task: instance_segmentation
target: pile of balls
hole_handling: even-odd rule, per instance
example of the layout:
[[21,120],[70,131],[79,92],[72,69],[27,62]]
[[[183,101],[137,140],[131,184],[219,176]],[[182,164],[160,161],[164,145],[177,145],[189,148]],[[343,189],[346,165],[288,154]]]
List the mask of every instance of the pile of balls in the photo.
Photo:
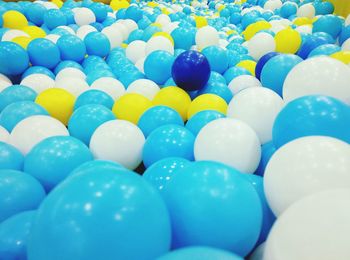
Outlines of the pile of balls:
[[53,0],[11,3],[0,2],[0,259],[59,260],[159,259],[163,260],[198,259],[306,260],[350,259],[350,248],[347,243],[350,232],[350,18],[336,16],[332,3],[320,0],[152,1],[113,0],[108,4],[86,0],[80,2]]

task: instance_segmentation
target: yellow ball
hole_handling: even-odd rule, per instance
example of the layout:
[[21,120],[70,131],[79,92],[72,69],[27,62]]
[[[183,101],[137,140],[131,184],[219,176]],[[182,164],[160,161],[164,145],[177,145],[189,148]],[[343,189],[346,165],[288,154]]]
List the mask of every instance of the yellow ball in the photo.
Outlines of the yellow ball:
[[16,29],[20,29],[28,25],[28,22],[25,16],[21,13],[20,12],[11,10],[12,11],[8,11],[3,14],[3,27],[6,28]]
[[156,33],[152,35],[152,37],[161,36],[167,38],[172,44],[174,47],[174,41],[170,34],[169,34],[165,32],[156,32]]
[[187,114],[188,109],[191,103],[191,99],[187,92],[182,89],[178,87],[166,87],[162,89],[156,94],[156,95],[153,100],[153,105],[162,105],[167,106],[177,111],[181,116],[184,121],[186,120]]
[[33,39],[25,36],[21,36],[14,38],[12,41],[16,43],[22,47],[22,48],[27,49],[27,47],[32,40]]
[[122,42],[121,47],[125,49],[128,47],[128,44],[124,43],[123,44]]
[[195,18],[196,27],[199,28],[203,27],[208,25],[206,18],[201,16],[195,16],[194,20]]
[[153,2],[149,2],[147,5],[153,8],[157,7],[159,4],[155,2],[151,1]]
[[225,33],[229,36],[233,34],[237,34],[237,31],[233,30],[229,30]]
[[110,4],[110,6],[114,11],[118,11],[117,10],[129,7],[130,3],[124,0],[112,0]]
[[38,95],[34,102],[40,105],[47,110],[50,115],[55,118],[62,122],[63,124],[67,125],[70,117],[72,115],[75,101],[75,97],[67,91],[63,89],[57,88],[50,88],[45,90]]
[[337,52],[329,56],[340,61],[346,64],[350,64],[350,51],[339,51],[341,52]]
[[249,60],[245,60],[241,61],[235,66],[243,68],[247,70],[254,76],[255,76],[255,68],[257,63],[255,61]]
[[29,35],[30,37],[34,39],[39,38],[44,38],[46,35],[45,31],[39,27],[35,26],[27,26],[23,28],[22,27],[22,32],[23,31]]
[[312,24],[312,20],[310,18],[304,17],[298,17],[300,18],[296,18],[293,22],[295,25],[300,26],[310,24]]
[[224,99],[223,99],[219,96],[212,94],[203,94],[194,99],[190,105],[190,106],[188,110],[187,117],[189,119],[194,115],[199,112],[206,110],[214,110],[222,113],[226,115],[227,108],[227,104]]
[[162,25],[159,23],[152,23],[151,26],[154,26],[159,28],[162,29]]
[[52,0],[51,2],[55,4],[58,8],[61,8],[63,6],[63,2],[60,0]]
[[129,93],[131,94],[126,94],[124,95],[115,102],[112,111],[118,119],[121,119],[129,121],[137,125],[138,122],[143,113],[148,109],[152,107],[152,103],[150,100],[143,96],[139,94]]
[[287,28],[282,30],[278,32],[275,36],[276,48],[276,52],[286,53],[290,53],[293,54],[297,52],[300,47],[302,40],[300,34],[296,31],[289,27]]
[[243,31],[243,35],[245,39],[245,40],[249,40],[258,32],[262,30],[266,30],[271,28],[272,27],[271,24],[266,21],[258,21],[258,22],[251,24]]

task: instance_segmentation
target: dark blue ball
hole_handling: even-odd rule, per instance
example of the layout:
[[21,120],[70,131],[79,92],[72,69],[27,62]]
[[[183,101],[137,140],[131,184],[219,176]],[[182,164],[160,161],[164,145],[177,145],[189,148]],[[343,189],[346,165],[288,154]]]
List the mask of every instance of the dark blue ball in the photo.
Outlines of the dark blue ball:
[[260,80],[260,78],[261,72],[265,64],[273,57],[279,55],[279,53],[275,52],[270,52],[261,57],[257,63],[257,64],[255,68],[255,72],[256,78]]
[[199,52],[195,51],[185,51],[176,58],[174,63],[172,67],[172,76],[177,86],[178,86],[187,91],[191,91],[198,90],[202,89],[208,81],[210,76],[210,71],[211,71],[209,63],[207,59],[204,55]]

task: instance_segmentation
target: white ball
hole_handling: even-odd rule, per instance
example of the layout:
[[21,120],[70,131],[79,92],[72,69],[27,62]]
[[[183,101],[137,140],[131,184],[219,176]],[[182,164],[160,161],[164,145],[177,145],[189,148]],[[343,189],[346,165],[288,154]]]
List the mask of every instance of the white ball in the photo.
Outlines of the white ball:
[[5,75],[0,73],[0,80],[7,82],[11,84],[12,84],[11,80]]
[[229,43],[228,41],[224,39],[220,39],[219,42],[219,46],[225,49]]
[[334,188],[350,188],[350,145],[338,139],[324,136],[310,136],[299,138],[290,142],[283,146],[274,153],[269,162],[265,171],[264,180],[264,188],[266,197],[273,212],[278,216],[294,202],[306,196],[319,191]]
[[56,81],[65,78],[79,78],[83,80],[87,79],[86,78],[86,76],[84,72],[76,68],[70,67],[68,67],[63,69],[56,75],[55,79]]
[[347,242],[349,238],[350,230],[350,189],[335,189],[327,191],[320,192],[302,199],[291,206],[277,219],[267,239],[265,249],[264,260],[313,260],[330,259],[345,260],[350,259],[350,249]]
[[171,23],[171,20],[169,16],[165,14],[161,14],[157,17],[156,22],[157,23],[158,23],[162,25],[162,27],[167,25],[167,24]]
[[56,88],[64,89],[76,97],[77,97],[82,93],[89,89],[89,86],[84,79],[72,77],[65,77],[58,80],[56,80],[55,85]]
[[77,37],[81,38],[80,39],[84,40],[87,35],[92,32],[96,32],[97,30],[96,28],[90,25],[82,25],[84,26],[79,27],[76,33]]
[[128,28],[128,33],[130,33],[135,30],[138,29],[138,26],[136,22],[131,19],[126,19],[124,20],[118,20],[118,22],[122,23],[124,25]]
[[264,9],[267,10],[273,11],[281,7],[283,3],[279,0],[271,0],[267,1],[264,5]]
[[134,169],[142,162],[142,152],[145,141],[145,138],[142,132],[136,125],[124,120],[112,120],[103,124],[96,129],[91,138],[90,145],[90,149],[96,159],[110,160],[122,164],[125,168]]
[[56,34],[49,34],[44,37],[44,38],[49,40],[53,43],[56,44],[58,40],[59,40],[61,36]]
[[56,28],[60,28],[65,30],[70,33],[70,34],[75,35],[75,32],[71,27],[67,26],[59,26]]
[[283,98],[287,103],[297,98],[302,96],[315,94],[332,96],[350,104],[350,93],[349,89],[350,75],[350,68],[340,61],[326,56],[317,56],[303,61],[296,65],[288,74],[283,85]]
[[6,81],[0,79],[0,92],[9,87],[13,84]]
[[307,17],[311,19],[314,18],[316,12],[314,7],[312,3],[308,3],[308,4],[301,5],[297,11],[297,16],[300,17]]
[[311,34],[312,34],[312,26],[308,25],[301,25],[303,26],[298,26],[295,30],[300,33]]
[[169,34],[171,34],[173,30],[176,30],[174,29],[178,28],[178,26],[179,22],[174,22],[170,23],[164,26],[163,28],[163,32],[165,32]]
[[218,46],[219,44],[219,35],[216,29],[210,26],[204,26],[198,30],[195,37],[195,41],[198,48],[199,49],[203,49],[206,47],[213,45]]
[[36,115],[24,119],[17,124],[13,129],[8,139],[8,143],[14,146],[25,155],[38,143],[43,140],[49,137],[54,136],[68,136],[69,134],[67,129],[61,122],[54,118],[49,116],[43,115]]
[[140,59],[135,63],[136,68],[141,72],[144,73],[144,64],[146,57],[144,57]]
[[22,80],[20,84],[28,87],[32,89],[38,94],[39,94],[43,91],[49,88],[53,88],[55,85],[55,81],[50,77],[44,74],[35,73],[35,74],[28,75],[28,76],[23,79]]
[[174,55],[174,47],[170,40],[165,37],[161,36],[154,36],[156,37],[151,37],[146,44],[146,55],[148,55],[154,51],[161,50],[166,51]]
[[107,26],[109,27],[106,27],[100,32],[106,35],[109,40],[111,48],[112,49],[116,47],[122,46],[121,45],[123,41],[123,34],[118,30],[111,26]]
[[267,88],[259,87],[252,87],[244,90],[235,95],[229,104],[227,112],[227,117],[238,119],[248,124],[255,131],[259,138],[261,144],[264,144],[272,140],[272,132],[273,124],[277,115],[283,107],[284,103],[282,99],[278,94],[271,90]]
[[53,4],[55,3],[49,2],[43,2],[42,4],[47,10],[54,9],[58,9],[57,5]]
[[123,42],[125,39],[126,41],[128,37],[130,32],[129,31],[128,27],[125,27],[127,26],[121,23],[115,22],[117,23],[112,24],[111,26],[117,30],[121,33],[123,37]]
[[249,75],[242,75],[237,77],[232,80],[231,81],[228,86],[232,93],[234,95],[243,90],[247,88],[256,87],[262,87],[262,86],[259,80],[253,76]]
[[128,45],[126,49],[126,57],[135,64],[138,60],[146,56],[146,42],[139,40],[135,40]]
[[248,49],[249,55],[253,57],[256,60],[258,60],[267,53],[275,51],[276,45],[274,38],[271,34],[262,32],[257,34],[250,39],[248,43]]
[[106,93],[111,96],[113,100],[116,100],[120,98],[125,92],[125,88],[123,84],[118,80],[110,77],[102,77],[94,81],[90,87],[90,89],[95,89],[100,90]]
[[350,51],[350,38],[345,41],[343,43],[341,47],[342,49],[342,51]]
[[4,142],[6,143],[8,141],[10,134],[5,128],[0,125],[0,142]]
[[221,162],[230,166],[231,166],[244,173],[253,173],[257,168],[260,161],[261,153],[261,146],[258,137],[253,129],[248,125],[240,120],[229,118],[222,118],[213,121],[204,126],[198,134],[195,140],[194,149],[195,160],[211,160]]
[[157,94],[160,89],[158,85],[154,82],[150,80],[146,79],[138,79],[130,84],[128,87],[126,92],[129,93],[135,93],[140,94],[147,98],[151,100],[153,100],[154,96]]
[[346,26],[350,25],[350,14],[346,17],[345,24],[344,25]]
[[77,9],[74,13],[74,17],[75,23],[79,26],[87,25],[92,23],[96,22],[96,18],[95,15],[91,9],[84,7],[80,7],[82,8],[77,8]]
[[26,33],[20,30],[12,29],[8,30],[2,35],[1,41],[12,41],[14,38],[22,36],[27,37],[29,38],[30,36]]

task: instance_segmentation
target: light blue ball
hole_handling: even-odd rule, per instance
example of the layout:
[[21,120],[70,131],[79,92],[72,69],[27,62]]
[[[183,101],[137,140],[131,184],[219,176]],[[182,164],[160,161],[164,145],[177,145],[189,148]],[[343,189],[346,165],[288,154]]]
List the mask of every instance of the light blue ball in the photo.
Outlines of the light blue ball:
[[87,145],[89,145],[91,137],[94,132],[99,126],[108,121],[116,119],[116,118],[112,111],[101,105],[85,105],[75,110],[71,117],[68,123],[68,130],[70,135],[78,139],[83,142]]
[[251,73],[247,70],[243,68],[239,67],[231,67],[224,73],[224,77],[226,81],[226,84],[228,84],[235,78],[242,75],[251,75]]
[[153,130],[154,130],[161,126],[169,124],[173,124],[183,126],[184,124],[181,117],[178,112],[171,108],[166,106],[154,106],[143,113],[138,122],[138,126],[142,131],[146,138]]
[[82,66],[78,63],[74,61],[71,61],[67,60],[65,61],[61,61],[56,67],[54,71],[54,72],[56,75],[62,70],[66,68],[74,68],[78,69],[82,71],[84,70]]
[[226,83],[214,82],[209,84],[208,84],[197,93],[198,95],[205,94],[214,94],[219,96],[225,100],[227,104],[230,102],[233,97],[233,95],[231,91],[228,87]]
[[78,166],[87,161],[93,160],[93,155],[85,144],[73,137],[69,136],[54,136],[43,140],[33,147],[31,151],[27,155],[24,162],[24,171],[30,174],[38,180],[39,180],[46,190],[49,191],[66,178],[72,170],[73,170]]
[[262,207],[258,194],[252,185],[236,170],[221,163],[210,161],[199,161],[191,164],[180,173],[174,175],[164,188],[162,194],[169,211],[173,229],[172,249],[194,245],[200,245],[218,248],[230,251],[242,256],[246,256],[253,248],[259,237],[262,224]]
[[70,173],[68,177],[84,174],[90,174],[96,172],[109,172],[114,173],[117,171],[126,170],[127,172],[127,169],[120,164],[117,163],[112,161],[104,160],[91,160],[93,161],[88,161],[82,164],[76,168]]
[[227,51],[222,48],[218,46],[208,46],[202,50],[202,54],[204,54],[208,60],[210,65],[211,70],[217,72],[221,74],[225,72],[227,69],[229,64],[229,60],[228,56]]
[[280,13],[281,17],[286,18],[290,17],[291,16],[296,14],[298,7],[297,5],[291,2],[285,2],[280,9]]
[[89,7],[89,9],[91,9],[95,15],[97,23],[98,22],[102,22],[106,19],[107,15],[107,11],[108,11],[107,7],[104,4],[96,2],[94,3],[92,3]]
[[194,142],[195,138],[193,134],[188,130],[184,127],[177,125],[165,125],[160,127],[156,129],[148,136],[144,145],[143,152],[143,162],[146,167],[147,168],[156,162],[162,159],[169,157],[178,157],[186,159],[192,161],[194,160]]
[[1,111],[7,106],[13,103],[21,101],[33,101],[37,98],[37,94],[35,91],[28,87],[20,85],[13,85],[9,87],[0,92],[0,111]]
[[99,32],[91,32],[84,38],[84,42],[86,46],[86,50],[88,55],[94,55],[102,57],[104,57],[108,55],[110,50],[110,43],[107,37],[103,34]]
[[34,2],[28,10],[27,9],[26,15],[27,19],[31,22],[38,26],[41,26],[44,22],[44,16],[47,10],[43,5],[35,3]]
[[135,30],[134,30],[129,34],[127,42],[130,43],[136,40],[141,40],[143,36],[143,30],[137,29]]
[[186,28],[182,27],[178,27],[172,31],[171,34],[172,37],[174,41],[174,48],[176,49],[180,49],[189,50],[191,47],[194,40],[195,35],[192,32],[192,31]]
[[86,79],[86,82],[90,85],[92,85],[94,81],[95,81],[103,77],[115,78],[115,74],[109,69],[108,64],[107,66],[106,64],[101,66],[103,68],[99,69],[95,70],[97,71],[91,71],[90,73],[90,69],[85,70],[85,72],[88,72]]
[[98,105],[102,105],[109,109],[112,109],[114,102],[114,101],[111,96],[100,90],[92,89],[87,91],[86,91],[79,95],[79,96],[76,100],[74,107],[74,111],[75,110],[85,105],[90,105],[94,104]]
[[0,169],[1,169],[22,170],[24,158],[20,151],[11,145],[3,142],[0,142]]
[[[155,259],[168,251],[170,246],[171,228],[167,209],[162,199],[157,191],[140,176],[133,172],[121,169],[110,172],[97,170],[84,174],[78,174],[70,177],[49,194],[38,210],[36,220],[31,230],[31,235],[28,243],[27,250],[29,259],[46,260],[48,255],[53,255],[59,259],[82,259],[86,260],[107,259]],[[57,223],[60,223],[60,228],[57,228]]]
[[67,25],[67,19],[65,15],[61,10],[57,9],[49,9],[51,10],[47,10],[43,17],[44,19],[44,23],[47,27],[50,31],[51,30],[59,26],[62,26]]
[[32,74],[43,74],[48,76],[53,79],[55,79],[55,76],[53,72],[45,67],[41,66],[30,66],[22,75],[22,79]]
[[184,169],[189,166],[191,162],[185,159],[176,157],[166,158],[161,160],[157,162],[152,165],[144,172],[143,177],[145,179],[157,189],[162,192],[164,188],[174,175],[178,173],[181,174]]
[[211,110],[205,110],[197,113],[188,120],[186,124],[186,128],[193,133],[193,135],[197,136],[201,129],[210,122],[217,119],[226,117],[225,116],[225,115],[217,111]]
[[244,176],[248,182],[252,184],[256,191],[259,196],[262,208],[263,218],[261,230],[259,238],[256,244],[256,246],[260,245],[262,243],[266,240],[269,233],[273,224],[276,219],[268,204],[264,191],[263,178],[260,176],[252,174],[242,174],[243,178]]
[[36,115],[49,115],[47,111],[44,108],[37,104],[31,101],[20,101],[11,104],[4,108],[0,114],[0,125],[4,127],[8,132],[11,132],[14,127],[22,120],[28,117]]
[[27,259],[27,254],[26,249],[28,238],[30,234],[30,230],[33,222],[35,218],[36,211],[24,211],[9,218],[0,224],[0,259]]
[[349,130],[350,124],[350,107],[336,98],[318,95],[300,97],[290,102],[282,109],[276,118],[273,127],[273,142],[276,148],[278,148],[287,143],[295,139],[306,136],[319,135],[337,138],[345,142],[350,143],[350,134]]
[[268,60],[264,66],[261,72],[260,79],[261,77],[261,82],[264,87],[269,88],[281,96],[282,96],[283,84],[288,74],[292,69],[295,66],[303,60],[303,59],[296,55],[290,54],[282,54],[275,56]]
[[256,174],[260,176],[264,176],[264,173],[267,165],[270,159],[274,153],[275,153],[276,149],[272,141],[266,143],[261,146],[261,157],[259,165],[255,173]]
[[61,58],[60,53],[59,47],[49,40],[44,38],[39,38],[32,40],[29,44],[26,51],[28,52],[30,61],[32,65],[45,67],[49,69],[53,69],[59,63]]
[[142,40],[146,42],[150,39],[153,35],[154,34],[158,32],[161,32],[162,31],[159,27],[151,25],[144,29],[143,37]]
[[339,44],[342,45],[346,40],[350,38],[350,25],[347,26],[342,28],[341,32],[339,36]]
[[325,32],[329,34],[334,38],[336,39],[337,37],[340,33],[341,32],[343,23],[341,19],[338,17],[334,15],[326,15],[324,16],[320,16],[313,24],[313,32]]
[[4,170],[0,170],[0,209],[1,207],[0,216],[0,222],[1,222],[10,217],[21,212],[29,210],[33,210],[37,208],[45,197],[45,192],[43,188],[39,182],[34,178],[28,174],[20,171],[6,169]]
[[160,260],[181,260],[185,259],[200,260],[211,260],[215,259],[228,260],[242,260],[244,259],[236,255],[231,252],[215,248],[200,246],[194,246],[190,247],[187,247],[172,251],[165,255],[157,259]]
[[174,62],[174,56],[169,53],[165,51],[159,50],[160,51],[155,51],[148,55],[144,63],[144,70],[147,77],[149,79],[157,83],[158,84],[164,84],[171,76],[171,72],[172,66]]
[[326,45],[322,45],[318,47],[317,47],[310,52],[308,56],[309,58],[312,57],[322,55],[327,55],[327,56],[337,52],[341,51],[341,49],[338,45],[332,44],[324,44]]
[[82,41],[79,37],[72,35],[64,35],[58,39],[57,43],[56,43],[59,48],[61,55],[61,59],[64,60],[70,60],[78,62],[81,62],[84,58],[86,54],[86,47],[83,40]]
[[29,60],[28,53],[19,45],[15,43],[7,41],[3,41],[1,42],[0,43],[0,73],[4,74],[8,76],[14,75],[18,75],[22,73],[28,68],[29,64]]

